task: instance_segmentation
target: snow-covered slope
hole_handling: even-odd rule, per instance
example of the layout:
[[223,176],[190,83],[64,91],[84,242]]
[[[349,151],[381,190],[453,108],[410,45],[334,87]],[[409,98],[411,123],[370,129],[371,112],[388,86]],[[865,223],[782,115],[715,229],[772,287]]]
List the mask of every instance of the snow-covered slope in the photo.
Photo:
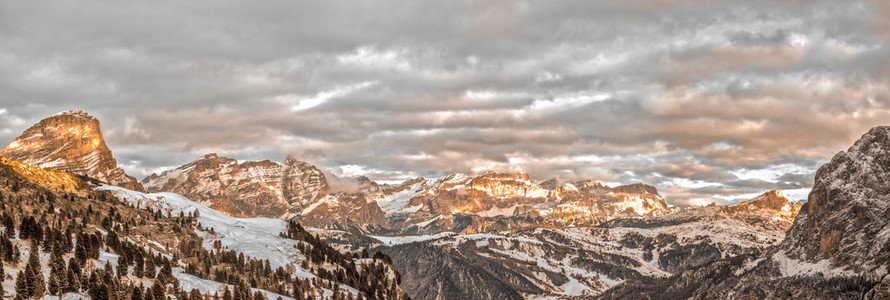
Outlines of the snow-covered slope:
[[194,202],[180,195],[173,193],[157,193],[151,194],[138,192],[114,186],[104,185],[97,189],[113,191],[117,197],[139,207],[150,207],[156,210],[160,209],[164,213],[169,212],[173,215],[193,213],[198,212],[198,222],[205,228],[213,228],[214,233],[203,231],[197,231],[204,240],[204,247],[211,250],[214,241],[220,241],[224,247],[258,259],[268,259],[273,268],[290,266],[297,270],[296,274],[302,278],[315,277],[310,272],[301,268],[297,262],[305,259],[295,246],[300,242],[294,240],[280,237],[278,234],[286,231],[286,222],[279,219],[267,218],[236,218]]
[[324,174],[314,166],[291,157],[280,163],[268,161],[252,161],[240,163],[235,159],[219,156],[214,153],[209,153],[194,161],[172,170],[166,171],[158,175],[152,174],[141,182],[149,192],[174,192],[216,209],[238,217],[284,217],[296,214],[311,204],[325,193],[327,184]]
[[[693,269],[659,281],[628,282],[602,295],[603,299],[636,299],[658,297],[701,299],[879,299],[874,297],[890,294],[890,199],[890,127],[877,127],[872,129],[846,151],[837,154],[816,172],[814,185],[807,202],[799,210],[783,241],[755,255],[746,255],[722,259],[701,268]],[[794,212],[794,208],[788,208],[775,199],[761,196],[755,206]]]
[[[438,295],[449,295],[479,299],[539,298],[557,298],[596,295],[627,280],[639,277],[662,278],[723,258],[759,251],[782,240],[784,231],[769,231],[736,219],[721,219],[648,228],[575,228],[553,229],[540,228],[503,232],[468,234],[443,233],[432,235],[406,236],[373,236],[381,242],[383,251],[391,255],[404,277],[404,288],[417,299],[433,299]],[[436,284],[448,281],[447,290],[441,290]],[[472,294],[474,290],[489,290],[487,295]]]
[[308,226],[338,229],[355,229],[363,231],[373,231],[388,230],[390,226],[384,215],[375,202],[367,200],[364,194],[338,192],[331,189],[323,172],[311,164],[289,157],[281,163],[272,162],[268,160],[240,162],[234,159],[220,156],[210,153],[192,162],[157,175],[152,175],[143,180],[146,189],[152,192],[173,192],[230,215],[238,217],[268,217],[284,219],[296,219]]
[[[733,206],[716,205],[696,208],[657,217],[614,220],[597,227],[545,228],[531,228],[481,233],[462,233],[446,232],[419,235],[369,236],[379,242],[375,245],[393,257],[405,279],[403,286],[415,299],[435,299],[440,296],[455,298],[492,299],[558,298],[593,296],[629,280],[644,278],[665,278],[692,268],[699,267],[720,259],[759,252],[782,241],[790,223],[782,217],[794,206],[777,191],[770,191],[749,201]],[[643,193],[632,186],[620,191],[630,193]],[[337,242],[337,235],[329,235],[332,242]]]
[[[301,262],[309,259],[298,250],[299,241],[279,236],[279,233],[286,232],[288,224],[283,220],[272,218],[236,218],[194,202],[180,195],[173,193],[142,193],[114,186],[102,185],[96,189],[114,192],[115,196],[138,207],[149,208],[173,215],[181,214],[197,214],[197,220],[205,230],[196,230],[197,234],[204,240],[203,245],[206,249],[212,249],[217,241],[225,249],[231,250],[256,259],[267,260],[272,268],[280,267],[293,271],[294,276],[301,279],[314,279],[319,276],[301,267]],[[221,289],[222,283],[199,278],[174,269],[174,275],[181,280],[183,287],[196,288],[201,291],[213,291]],[[360,291],[347,285],[339,285],[340,290],[350,294],[357,298]],[[334,294],[330,289],[324,288],[325,297],[330,297]],[[274,299],[280,295],[263,291],[268,294],[269,299]]]

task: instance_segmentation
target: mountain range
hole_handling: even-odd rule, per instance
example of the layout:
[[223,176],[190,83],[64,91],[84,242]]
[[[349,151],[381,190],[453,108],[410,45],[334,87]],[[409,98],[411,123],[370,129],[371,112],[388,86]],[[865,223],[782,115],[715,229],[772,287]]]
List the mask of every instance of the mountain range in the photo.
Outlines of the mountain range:
[[[265,257],[276,266],[292,268],[305,278],[327,278],[327,267],[298,266],[300,261],[310,261],[306,253],[261,232],[266,226],[288,234],[298,231],[288,224],[301,224],[308,236],[348,256],[379,252],[398,279],[383,295],[418,299],[641,298],[670,299],[691,298],[710,299],[843,298],[880,297],[890,294],[890,277],[886,277],[890,261],[890,185],[890,127],[875,127],[845,152],[839,153],[816,173],[815,185],[805,204],[792,202],[776,189],[739,204],[676,208],[668,206],[656,187],[640,183],[610,187],[593,180],[564,181],[556,178],[536,183],[529,174],[486,172],[478,175],[452,174],[439,178],[416,178],[396,185],[379,184],[366,178],[334,179],[312,164],[290,157],[281,162],[236,160],[210,153],[184,165],[147,177],[140,182],[123,172],[101,135],[99,120],[81,111],[68,111],[48,117],[26,130],[0,153],[4,166],[44,189],[63,194],[108,193],[138,209],[176,213],[200,212],[195,232],[211,250],[216,240],[228,250],[254,257]],[[352,180],[357,189],[339,190],[330,180]],[[358,292],[355,282],[344,294],[377,297]],[[213,223],[213,234],[199,228]],[[327,287],[331,298],[338,289]],[[159,242],[140,235],[141,240]],[[161,253],[170,247],[157,247]]]

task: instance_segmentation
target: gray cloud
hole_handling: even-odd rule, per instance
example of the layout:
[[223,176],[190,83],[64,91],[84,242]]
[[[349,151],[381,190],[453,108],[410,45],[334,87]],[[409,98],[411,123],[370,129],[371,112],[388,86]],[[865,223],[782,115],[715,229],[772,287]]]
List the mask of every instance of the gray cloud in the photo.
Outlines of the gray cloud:
[[33,1],[0,7],[0,139],[10,141],[30,124],[65,109],[84,109],[102,120],[107,141],[126,170],[139,177],[192,160],[210,151],[244,160],[266,159],[281,160],[289,153],[343,176],[364,174],[376,180],[397,181],[416,176],[440,176],[449,172],[477,173],[486,170],[527,171],[539,181],[551,177],[590,178],[612,183],[646,182],[658,186],[673,204],[732,201],[772,188],[801,190],[811,186],[815,169],[866,131],[890,118],[889,8],[883,1],[608,1],[467,1],[414,2],[374,1],[329,2],[273,1],[260,5],[229,1],[212,3],[103,1],[71,3]]

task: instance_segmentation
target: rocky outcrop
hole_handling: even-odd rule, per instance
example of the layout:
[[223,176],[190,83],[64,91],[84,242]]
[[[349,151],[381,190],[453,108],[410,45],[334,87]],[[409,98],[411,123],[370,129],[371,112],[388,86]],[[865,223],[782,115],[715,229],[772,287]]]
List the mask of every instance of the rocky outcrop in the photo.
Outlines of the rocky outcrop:
[[778,233],[783,236],[785,232],[790,228],[794,219],[803,205],[799,203],[793,203],[778,190],[772,190],[751,199],[735,205],[718,205],[714,204],[705,206],[686,208],[666,215],[649,218],[628,218],[616,219],[603,223],[599,227],[623,227],[648,228],[695,222],[708,222],[726,219],[740,220],[749,225],[759,227],[758,231],[765,230]]
[[[730,257],[659,280],[644,280],[622,284],[599,296],[603,299],[635,299],[659,297],[694,299],[867,299],[886,298],[889,284],[886,277],[890,263],[890,127],[877,127],[872,129],[846,151],[837,154],[816,172],[814,187],[808,197],[808,202],[801,207],[781,243],[763,250],[760,254],[749,254]],[[741,208],[775,209],[783,203],[769,193]],[[793,213],[796,208],[786,209],[784,205],[782,211]]]
[[358,229],[363,232],[383,232],[391,229],[389,222],[387,221],[383,212],[374,202],[369,202],[362,193],[348,193],[338,192],[325,196],[320,200],[316,201],[297,215],[295,219],[304,224],[318,228],[344,230]]
[[[367,200],[363,194],[336,192],[332,190],[323,172],[314,165],[289,157],[279,164],[268,160],[240,162],[211,152],[192,162],[157,175],[152,175],[143,180],[145,187],[151,192],[171,192],[180,194],[192,200],[237,217],[266,217],[298,220],[307,226],[332,229],[355,229],[372,232],[389,230],[390,226],[383,213],[375,202]],[[366,186],[370,188],[374,184],[365,181]]]
[[583,181],[569,182],[553,179],[537,184],[525,173],[502,173],[488,172],[478,176],[469,176],[461,174],[453,174],[437,179],[418,179],[387,188],[376,186],[374,190],[365,190],[369,198],[375,200],[385,212],[394,229],[407,234],[433,233],[445,231],[466,232],[483,232],[535,227],[560,228],[578,226],[593,226],[614,218],[635,218],[659,216],[670,211],[655,187],[642,184],[636,184],[610,188],[593,181]]
[[328,186],[323,172],[314,166],[290,157],[280,164],[268,160],[260,161],[251,161],[240,163],[236,160],[210,153],[192,162],[157,175],[152,175],[143,180],[143,184],[149,192],[172,192],[180,194],[192,200],[237,217],[263,217],[284,218],[296,215],[323,196]]
[[40,168],[49,168],[89,177],[111,184],[143,192],[143,186],[133,177],[126,174],[118,165],[110,150],[106,145],[97,119],[80,110],[73,110],[60,113],[44,119],[26,130],[3,150],[0,154],[9,159],[21,161]]
[[783,244],[782,248],[790,257],[812,262],[829,259],[835,267],[847,268],[856,272],[872,272],[890,263],[890,127],[877,127],[869,131],[847,151],[838,153],[832,160],[817,171],[814,187]]

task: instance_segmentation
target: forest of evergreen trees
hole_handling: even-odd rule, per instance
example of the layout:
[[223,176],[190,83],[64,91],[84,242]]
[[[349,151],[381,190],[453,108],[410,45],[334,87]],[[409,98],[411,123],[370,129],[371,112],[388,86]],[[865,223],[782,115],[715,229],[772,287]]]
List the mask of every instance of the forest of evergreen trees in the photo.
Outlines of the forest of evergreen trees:
[[[0,224],[4,227],[0,233],[0,271],[7,267],[19,270],[14,277],[15,299],[39,299],[47,295],[59,296],[69,292],[84,294],[94,299],[214,299],[232,300],[266,299],[265,293],[250,291],[255,288],[299,299],[318,299],[323,294],[322,288],[334,291],[331,299],[409,299],[398,289],[399,275],[391,268],[392,260],[378,252],[372,258],[366,253],[344,254],[329,246],[292,221],[281,236],[301,241],[298,248],[306,258],[300,266],[319,276],[310,280],[295,278],[293,268],[271,268],[268,260],[258,260],[224,248],[217,240],[212,250],[202,247],[203,242],[195,230],[213,233],[213,228],[204,228],[197,222],[198,215],[180,213],[175,216],[151,208],[137,207],[119,200],[108,191],[85,191],[79,195],[53,192],[20,176],[6,165],[0,165]],[[202,278],[232,285],[212,295],[203,295],[196,289],[184,291],[173,273],[173,268],[182,268],[183,272]],[[99,260],[102,250],[117,256],[116,267]],[[342,284],[359,289],[357,297],[339,288]],[[6,276],[0,276],[0,282],[7,280]],[[49,269],[48,278],[42,273]]]

